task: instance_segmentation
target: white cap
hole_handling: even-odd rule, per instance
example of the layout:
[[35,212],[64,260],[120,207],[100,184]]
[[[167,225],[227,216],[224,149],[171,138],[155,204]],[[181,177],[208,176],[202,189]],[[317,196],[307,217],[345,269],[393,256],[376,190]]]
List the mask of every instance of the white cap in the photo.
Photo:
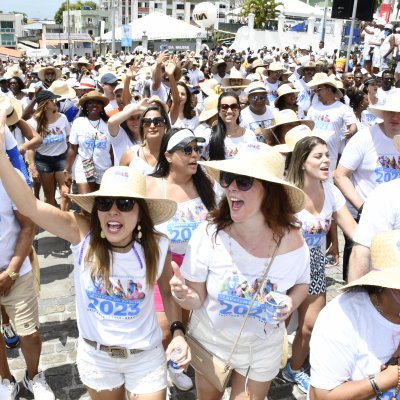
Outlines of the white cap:
[[182,129],[174,134],[170,139],[167,146],[167,151],[173,150],[176,146],[180,145],[185,146],[194,140],[204,143],[205,142],[205,138],[195,136],[193,132],[191,130],[187,129]]

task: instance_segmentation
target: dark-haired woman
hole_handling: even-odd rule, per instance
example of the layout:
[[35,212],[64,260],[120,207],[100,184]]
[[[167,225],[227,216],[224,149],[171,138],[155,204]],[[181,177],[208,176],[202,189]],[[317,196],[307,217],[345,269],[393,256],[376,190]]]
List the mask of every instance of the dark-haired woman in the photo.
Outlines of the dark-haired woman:
[[257,143],[257,138],[253,132],[240,126],[240,102],[236,93],[228,91],[221,94],[218,103],[218,118],[217,123],[213,126],[210,138],[209,153],[209,160],[220,160],[232,158],[236,155],[240,148],[245,147],[248,143]]
[[15,76],[10,79],[9,78],[8,84],[13,97],[19,102],[23,110],[27,107],[30,101],[27,95],[22,90],[26,88],[25,87],[24,83],[20,77]]
[[[170,283],[175,301],[184,308],[193,310],[189,327],[191,334],[211,352],[224,360],[228,358],[254,294],[259,289],[257,300],[253,305],[230,361],[233,369],[231,399],[251,398],[257,400],[265,399],[272,380],[278,373],[281,359],[284,334],[284,322],[307,296],[309,278],[308,251],[300,232],[294,214],[303,208],[304,196],[301,190],[283,180],[284,157],[266,144],[258,143],[258,150],[242,150],[235,158],[227,160],[202,162],[209,174],[218,179],[225,192],[218,208],[211,213],[208,221],[197,228],[191,238],[181,270],[173,263],[174,275]],[[196,373],[196,387],[199,400],[220,400],[223,394],[212,385],[205,375]],[[269,297],[277,295],[277,291],[282,297],[282,307],[272,320],[268,319],[266,303]],[[261,280],[276,250],[276,255],[264,281]]]
[[[197,162],[200,158],[201,144],[205,142],[204,138],[195,136],[191,130],[171,128],[162,139],[160,150],[160,157],[154,173],[148,179],[148,196],[173,200],[179,204],[176,213],[169,221],[157,226],[157,229],[166,234],[170,239],[170,247],[173,260],[180,266],[183,260],[189,240],[199,224],[205,220],[208,212],[215,208],[216,204],[213,185]],[[155,305],[158,316],[158,321],[164,332],[164,348],[169,343],[170,339],[168,322],[164,312],[164,308],[156,286],[155,291]],[[189,390],[192,386],[191,379],[186,376],[178,375],[170,368],[170,376],[175,385],[182,390]],[[185,313],[183,320],[187,322],[188,313]]]
[[[139,145],[134,146],[123,154],[120,161],[120,165],[125,166],[129,166],[135,169],[145,175],[151,174],[154,170],[159,158],[161,141],[167,130],[171,128],[169,117],[166,109],[166,105],[157,99],[157,103],[149,106],[141,115],[140,120],[139,132],[142,143]],[[155,98],[153,97],[148,100],[150,101]]]
[[[353,89],[355,90],[351,89],[347,91],[347,95],[349,98],[350,102],[349,104],[353,111],[356,117],[356,123],[358,131],[374,124],[376,118],[374,115],[367,112],[367,109],[369,105],[368,94],[361,90]],[[372,116],[369,118],[368,116]]]
[[310,260],[311,278],[308,297],[298,308],[298,329],[292,347],[292,358],[283,371],[283,378],[295,383],[303,392],[307,393],[309,385],[309,375],[301,369],[309,353],[309,345],[311,334],[316,318],[326,303],[326,288],[325,267],[327,260],[325,256],[326,250],[326,236],[334,219],[340,227],[349,237],[353,237],[356,226],[355,222],[346,206],[344,197],[341,193],[332,183],[328,182],[330,166],[329,152],[326,143],[323,139],[311,135],[298,141],[292,154],[287,176],[287,180],[301,189],[305,194],[305,205],[303,210],[297,213],[298,220],[302,223],[302,233],[310,252]]
[[109,101],[106,97],[95,91],[91,91],[79,100],[79,104],[82,109],[80,116],[73,122],[69,139],[70,145],[68,151],[66,166],[64,171],[66,180],[70,180],[72,176],[71,172],[74,164],[74,177],[80,194],[92,192],[98,188],[104,173],[112,164],[111,154],[110,151],[111,147],[107,124],[108,118],[104,110]]
[[[35,199],[32,193],[12,167],[5,153],[0,153],[0,178],[8,194],[21,213],[46,230],[70,242],[74,258],[74,272],[79,340],[77,355],[77,365],[81,379],[93,400],[110,400],[141,399],[164,400],[166,396],[167,375],[165,354],[161,344],[161,331],[157,324],[154,308],[153,288],[156,280],[160,288],[173,335],[173,339],[167,351],[167,358],[178,346],[182,351],[176,362],[183,367],[191,360],[185,340],[180,310],[172,301],[168,283],[171,274],[168,240],[154,230],[154,224],[161,223],[170,218],[177,208],[173,201],[161,199],[146,198],[145,178],[128,167],[111,167],[105,173],[99,190],[91,194],[71,196],[77,203],[91,215],[90,219],[80,214],[62,211]],[[5,112],[0,110],[0,150],[4,144],[4,130]]]
[[178,119],[173,123],[172,127],[177,128],[187,128],[193,130],[199,125],[199,121],[196,109],[192,104],[190,91],[185,83],[180,80],[177,84],[177,88],[180,98]]

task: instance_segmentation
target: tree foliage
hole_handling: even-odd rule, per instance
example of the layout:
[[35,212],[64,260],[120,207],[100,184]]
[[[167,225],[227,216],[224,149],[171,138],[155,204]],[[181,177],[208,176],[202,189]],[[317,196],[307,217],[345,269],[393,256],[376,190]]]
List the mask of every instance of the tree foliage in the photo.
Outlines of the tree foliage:
[[23,16],[23,24],[27,24],[28,20],[27,18],[27,14],[25,12],[13,11],[10,13],[17,14],[22,14]]
[[[97,4],[93,1],[81,1],[79,0],[75,3],[73,3],[69,2],[69,9],[72,10],[81,10],[85,7],[89,7],[92,9],[96,9],[98,8]],[[68,1],[64,1],[54,16],[54,19],[57,24],[62,24],[63,20],[63,12],[68,10],[67,9]]]
[[279,12],[277,9],[278,6],[283,5],[283,3],[273,0],[246,0],[243,5],[241,13],[242,16],[247,17],[251,13],[255,13],[254,29],[264,29],[267,24],[272,20],[275,20]]

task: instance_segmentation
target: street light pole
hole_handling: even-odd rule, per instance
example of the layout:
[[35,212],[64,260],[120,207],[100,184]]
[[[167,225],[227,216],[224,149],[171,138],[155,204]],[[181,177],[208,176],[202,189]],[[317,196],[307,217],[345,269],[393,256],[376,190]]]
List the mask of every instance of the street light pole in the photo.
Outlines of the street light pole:
[[321,32],[320,41],[323,41],[323,43],[325,39],[326,23],[327,14],[328,4],[328,0],[325,0],[324,6],[324,10],[323,21]]
[[348,42],[348,46],[347,50],[346,61],[345,72],[348,72],[349,68],[349,62],[351,49],[355,25],[357,8],[358,4],[358,0],[354,0],[354,2],[352,14],[352,18],[351,25]]
[[112,0],[111,4],[112,6],[112,54],[114,55],[116,51],[115,46],[115,28],[116,30],[115,23],[115,8],[117,4],[117,1],[114,1]]
[[72,58],[71,47],[70,27],[70,5],[69,0],[67,0],[67,15],[68,21],[67,25],[68,39],[68,48],[69,60],[71,63]]

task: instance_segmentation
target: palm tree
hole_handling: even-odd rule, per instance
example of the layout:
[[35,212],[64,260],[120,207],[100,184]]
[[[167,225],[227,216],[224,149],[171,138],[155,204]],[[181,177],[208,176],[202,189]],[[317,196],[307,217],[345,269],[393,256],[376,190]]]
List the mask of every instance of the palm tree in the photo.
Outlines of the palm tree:
[[268,24],[268,22],[275,20],[280,11],[275,10],[279,6],[284,4],[273,0],[246,0],[243,5],[241,13],[242,16],[247,17],[251,13],[255,13],[254,29],[264,29]]

